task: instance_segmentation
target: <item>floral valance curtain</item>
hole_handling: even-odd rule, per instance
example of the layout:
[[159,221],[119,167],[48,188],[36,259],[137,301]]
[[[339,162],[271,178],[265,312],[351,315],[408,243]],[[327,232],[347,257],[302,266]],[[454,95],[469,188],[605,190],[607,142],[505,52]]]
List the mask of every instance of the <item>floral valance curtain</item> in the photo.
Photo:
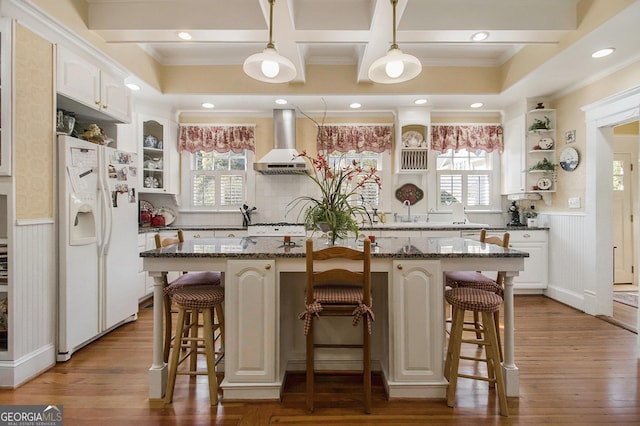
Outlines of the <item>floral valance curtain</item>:
[[223,153],[230,151],[237,153],[247,150],[255,151],[255,126],[251,125],[181,125],[179,133],[179,150],[194,153],[198,151],[203,151],[208,152],[215,151]]
[[470,124],[468,125],[432,125],[431,130],[431,149],[442,152],[452,149],[456,152],[461,149],[465,149],[472,152],[482,150],[489,152],[497,151],[502,154],[504,148],[503,139],[503,129],[501,125],[480,125]]
[[393,125],[323,125],[318,127],[317,146],[318,150],[346,152],[354,149],[356,152],[369,151],[380,153],[386,150],[391,150],[393,134]]

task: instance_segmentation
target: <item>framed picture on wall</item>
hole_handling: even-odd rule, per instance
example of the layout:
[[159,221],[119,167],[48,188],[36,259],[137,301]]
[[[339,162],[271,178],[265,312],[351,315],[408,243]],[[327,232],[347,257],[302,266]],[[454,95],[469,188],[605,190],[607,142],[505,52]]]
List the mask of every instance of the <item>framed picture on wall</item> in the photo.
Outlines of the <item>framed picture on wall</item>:
[[566,132],[565,133],[565,143],[571,143],[575,142],[576,138],[575,130],[571,130]]

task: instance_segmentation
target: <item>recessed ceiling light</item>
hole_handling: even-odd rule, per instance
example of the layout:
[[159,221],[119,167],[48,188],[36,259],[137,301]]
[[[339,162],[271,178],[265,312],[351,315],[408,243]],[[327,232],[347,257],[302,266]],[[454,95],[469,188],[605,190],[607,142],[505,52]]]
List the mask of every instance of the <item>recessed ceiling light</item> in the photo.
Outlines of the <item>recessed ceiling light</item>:
[[481,32],[474,33],[471,37],[471,40],[476,42],[485,40],[489,37],[489,33],[485,31],[481,31]]
[[469,106],[472,108],[479,108],[483,106],[483,103],[479,102],[475,102],[477,103],[473,103]]
[[202,107],[209,109],[211,109],[215,107],[215,105],[213,103],[205,102],[203,104],[202,102]]
[[142,88],[136,84],[132,83],[127,83],[125,84],[130,90],[134,91],[138,91]]
[[356,102],[350,104],[350,108],[355,109],[360,108],[361,106],[361,104]]
[[284,105],[288,103],[286,99],[277,99],[276,98],[275,103],[279,105]]
[[184,31],[182,31],[178,33],[178,37],[183,40],[187,40],[187,41],[192,39],[192,35],[188,32]]
[[605,48],[595,52],[591,55],[593,59],[594,58],[600,58],[605,57],[613,53],[616,50],[613,48]]
[[416,99],[414,102],[414,104],[419,105],[423,105],[427,103],[428,102],[427,99],[422,98],[420,99]]

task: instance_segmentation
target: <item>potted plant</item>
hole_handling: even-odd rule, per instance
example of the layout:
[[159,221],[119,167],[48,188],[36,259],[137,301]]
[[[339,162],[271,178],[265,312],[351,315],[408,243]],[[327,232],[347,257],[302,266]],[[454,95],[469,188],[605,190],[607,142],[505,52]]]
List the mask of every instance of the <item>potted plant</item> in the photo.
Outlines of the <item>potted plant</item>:
[[316,157],[309,157],[304,150],[299,156],[304,158],[312,164],[313,173],[308,175],[320,190],[320,197],[305,195],[296,198],[287,205],[287,212],[302,204],[306,206],[302,213],[306,227],[310,229],[317,229],[327,233],[331,245],[335,244],[336,239],[346,237],[349,231],[353,231],[357,236],[358,230],[358,224],[357,217],[370,223],[371,219],[364,205],[353,201],[352,199],[365,183],[374,182],[380,187],[380,181],[375,168],[364,170],[355,160],[350,164],[343,165],[339,163],[334,166],[330,165],[326,156],[319,152]]
[[534,122],[530,125],[528,130],[534,132],[532,131],[543,130],[549,130],[550,128],[550,120],[546,115],[543,120],[538,119],[534,118]]
[[528,172],[534,171],[538,171],[555,172],[556,168],[556,164],[550,161],[545,157],[534,165],[527,169]]

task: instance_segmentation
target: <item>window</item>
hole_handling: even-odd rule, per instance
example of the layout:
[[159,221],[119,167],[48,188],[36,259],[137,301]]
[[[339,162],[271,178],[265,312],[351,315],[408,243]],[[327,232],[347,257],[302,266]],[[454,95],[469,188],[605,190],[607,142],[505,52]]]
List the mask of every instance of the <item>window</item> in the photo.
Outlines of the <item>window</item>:
[[241,153],[227,152],[226,153],[198,151],[193,154],[183,154],[188,157],[189,171],[189,181],[190,207],[194,209],[220,210],[235,208],[243,204],[246,199],[247,159],[247,150]]
[[496,165],[497,155],[481,150],[470,152],[462,148],[456,152],[452,148],[437,155],[437,167],[436,175],[440,196],[437,201],[439,207],[446,207],[455,202],[461,202],[468,210],[487,210],[494,207],[499,208],[499,192],[496,187],[498,179],[494,172],[499,169]]
[[625,172],[624,169],[624,161],[618,160],[613,160],[613,191],[623,191],[624,189]]
[[[368,170],[373,167],[381,173],[383,169],[382,154],[370,151],[356,152],[354,149],[347,152],[334,151],[328,155],[329,163],[331,167],[337,166],[344,167],[351,163],[355,160],[364,170]],[[381,202],[380,195],[380,189],[375,182],[367,182],[360,191],[361,199],[355,201],[360,201],[366,206],[380,207]],[[378,172],[378,176],[382,179],[382,174]]]

